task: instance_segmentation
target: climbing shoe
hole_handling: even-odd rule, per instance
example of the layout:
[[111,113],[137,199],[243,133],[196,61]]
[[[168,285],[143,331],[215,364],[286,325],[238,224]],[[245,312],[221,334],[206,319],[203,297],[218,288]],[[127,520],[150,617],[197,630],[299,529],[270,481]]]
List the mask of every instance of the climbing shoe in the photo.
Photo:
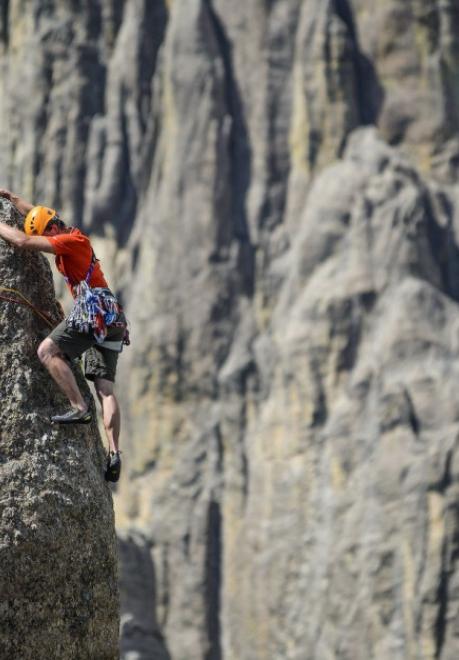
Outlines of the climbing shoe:
[[119,480],[121,469],[121,459],[120,452],[118,451],[116,452],[109,452],[107,459],[105,474],[105,481],[116,482]]
[[71,410],[63,414],[59,415],[52,416],[51,419],[52,422],[58,424],[89,424],[92,418],[91,413],[89,408],[85,411],[80,411],[77,409],[72,408]]

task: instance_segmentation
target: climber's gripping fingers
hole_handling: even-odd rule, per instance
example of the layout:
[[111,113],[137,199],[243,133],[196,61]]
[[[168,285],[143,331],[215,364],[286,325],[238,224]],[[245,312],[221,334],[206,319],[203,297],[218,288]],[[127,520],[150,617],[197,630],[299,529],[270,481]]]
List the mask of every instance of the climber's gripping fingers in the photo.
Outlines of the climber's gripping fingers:
[[16,208],[21,215],[26,215],[34,206],[18,195],[7,189],[0,188],[0,197],[9,200]]

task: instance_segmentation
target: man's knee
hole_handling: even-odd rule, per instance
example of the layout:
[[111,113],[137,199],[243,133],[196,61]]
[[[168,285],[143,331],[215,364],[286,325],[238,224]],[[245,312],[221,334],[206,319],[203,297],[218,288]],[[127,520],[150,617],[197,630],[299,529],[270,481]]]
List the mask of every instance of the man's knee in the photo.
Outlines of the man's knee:
[[97,395],[101,398],[112,396],[114,397],[114,386],[113,382],[106,379],[101,378],[97,378],[94,380],[94,384],[96,391]]
[[42,341],[38,347],[37,352],[38,357],[41,363],[44,364],[51,358],[57,355],[61,355],[61,352],[59,348],[52,339],[48,337]]
[[95,389],[101,405],[103,422],[106,430],[109,432],[119,427],[120,411],[118,402],[114,392],[114,383],[108,380],[100,378],[94,380]]

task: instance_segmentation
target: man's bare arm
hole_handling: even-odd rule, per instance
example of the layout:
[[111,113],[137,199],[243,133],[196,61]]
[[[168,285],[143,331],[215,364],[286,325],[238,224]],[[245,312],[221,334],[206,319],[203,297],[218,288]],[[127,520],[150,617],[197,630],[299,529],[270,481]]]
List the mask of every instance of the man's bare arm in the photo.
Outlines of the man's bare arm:
[[6,189],[0,189],[0,197],[7,199],[12,202],[17,209],[22,215],[26,215],[33,207],[33,205],[22,198],[18,195]]
[[29,236],[17,228],[9,226],[6,223],[0,222],[0,237],[19,248],[37,250],[50,253],[55,253],[54,248],[47,238],[40,236]]

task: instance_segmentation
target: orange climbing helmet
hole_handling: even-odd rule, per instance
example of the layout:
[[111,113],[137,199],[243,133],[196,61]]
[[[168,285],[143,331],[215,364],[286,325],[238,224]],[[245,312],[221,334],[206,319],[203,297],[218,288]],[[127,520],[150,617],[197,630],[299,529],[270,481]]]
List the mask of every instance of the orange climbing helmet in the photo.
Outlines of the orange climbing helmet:
[[57,212],[53,209],[42,206],[35,206],[28,212],[24,222],[24,230],[27,235],[43,235],[49,222],[54,218],[57,217]]

